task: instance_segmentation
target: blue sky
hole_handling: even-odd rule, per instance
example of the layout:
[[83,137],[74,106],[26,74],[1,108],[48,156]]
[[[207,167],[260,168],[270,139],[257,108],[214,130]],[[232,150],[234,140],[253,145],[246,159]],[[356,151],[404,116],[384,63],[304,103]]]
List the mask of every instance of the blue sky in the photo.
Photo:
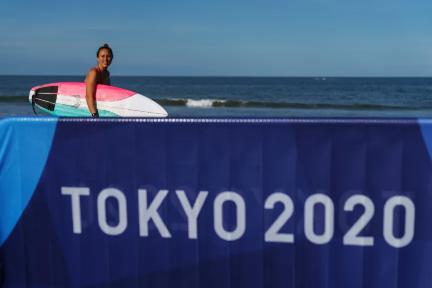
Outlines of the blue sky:
[[0,0],[0,74],[83,75],[95,62],[95,50],[106,41],[114,48],[115,58],[110,68],[112,75],[274,76],[432,76],[432,0],[343,0],[229,1],[225,0],[211,1],[186,0],[180,1],[121,1],[66,1]]

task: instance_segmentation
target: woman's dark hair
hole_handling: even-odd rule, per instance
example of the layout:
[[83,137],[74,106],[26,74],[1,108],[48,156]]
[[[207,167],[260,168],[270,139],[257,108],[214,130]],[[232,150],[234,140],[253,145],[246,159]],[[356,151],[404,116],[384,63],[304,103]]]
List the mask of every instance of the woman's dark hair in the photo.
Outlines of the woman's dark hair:
[[97,55],[98,58],[100,52],[102,49],[106,49],[109,50],[110,53],[112,58],[114,57],[113,52],[111,48],[108,44],[105,43],[104,45],[98,48],[97,52],[96,56]]

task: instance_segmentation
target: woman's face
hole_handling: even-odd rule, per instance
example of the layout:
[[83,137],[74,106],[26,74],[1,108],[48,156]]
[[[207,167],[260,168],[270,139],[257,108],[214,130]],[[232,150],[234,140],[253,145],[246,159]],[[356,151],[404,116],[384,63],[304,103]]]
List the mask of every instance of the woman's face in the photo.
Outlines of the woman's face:
[[110,65],[112,60],[112,56],[109,50],[107,49],[101,49],[97,57],[98,64],[101,68],[105,69]]

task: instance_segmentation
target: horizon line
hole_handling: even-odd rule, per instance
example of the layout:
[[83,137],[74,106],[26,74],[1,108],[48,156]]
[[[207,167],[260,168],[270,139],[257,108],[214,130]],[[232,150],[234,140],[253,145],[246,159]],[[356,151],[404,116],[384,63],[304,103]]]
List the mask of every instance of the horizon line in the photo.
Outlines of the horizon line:
[[[338,76],[330,75],[332,76],[314,75],[300,75],[296,76],[288,75],[271,75],[273,76],[266,75],[262,76],[258,75],[126,75],[119,74],[121,75],[111,75],[111,78],[122,77],[146,77],[169,78],[232,78],[320,78],[324,79],[329,78],[432,78],[432,76],[403,76],[399,75],[387,76],[356,76],[352,75],[348,76]],[[57,74],[59,75],[51,74],[0,74],[0,77],[64,77],[81,77],[85,78],[85,75],[77,74]]]

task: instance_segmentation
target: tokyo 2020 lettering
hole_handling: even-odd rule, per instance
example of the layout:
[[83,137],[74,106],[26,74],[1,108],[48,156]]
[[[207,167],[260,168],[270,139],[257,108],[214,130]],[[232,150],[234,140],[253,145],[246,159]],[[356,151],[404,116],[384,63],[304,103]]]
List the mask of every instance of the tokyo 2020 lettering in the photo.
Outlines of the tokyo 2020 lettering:
[[[124,192],[116,188],[106,188],[97,193],[96,204],[98,226],[103,233],[110,236],[117,236],[125,232],[128,227],[128,215],[127,210],[129,205],[137,205],[138,215],[139,237],[150,237],[150,222],[162,238],[173,238],[169,223],[159,214],[159,209],[169,197],[176,197],[171,201],[177,201],[187,221],[187,237],[192,240],[200,237],[198,221],[200,215],[204,209],[212,209],[214,233],[223,241],[239,241],[244,237],[248,225],[255,225],[248,222],[248,213],[262,213],[273,210],[279,205],[283,209],[272,223],[266,227],[263,236],[264,242],[271,243],[295,243],[299,233],[289,232],[282,228],[298,217],[302,217],[302,230],[306,240],[316,245],[324,245],[335,240],[335,200],[325,193],[316,193],[308,196],[303,203],[294,202],[288,193],[274,192],[267,196],[263,203],[262,211],[248,211],[246,202],[242,195],[233,191],[223,191],[216,194],[211,203],[208,191],[199,191],[194,198],[188,197],[184,190],[158,190],[151,200],[148,189],[137,189],[137,201],[128,201]],[[351,213],[357,208],[362,208],[360,215],[343,234],[342,241],[345,246],[375,246],[376,237],[382,237],[389,246],[396,248],[401,248],[410,244],[414,238],[415,230],[415,204],[409,197],[402,195],[395,195],[388,198],[380,208],[369,197],[363,194],[353,194],[344,201],[342,210],[337,213]],[[82,227],[82,216],[81,205],[92,193],[89,187],[62,187],[61,192],[65,200],[70,202],[73,234],[84,234]],[[381,218],[382,235],[367,235],[366,227],[376,216],[377,209],[382,209]],[[115,201],[118,210],[116,214],[118,219],[114,225],[107,220],[107,201]],[[223,207],[228,204],[236,211],[228,216],[235,217],[234,226],[227,229],[224,224],[225,215]],[[394,228],[396,219],[396,212],[399,212],[400,232],[396,233]],[[320,229],[316,229],[316,222],[318,218],[322,224]],[[300,215],[296,214],[296,210],[303,211]],[[301,209],[295,206],[302,205]]]

